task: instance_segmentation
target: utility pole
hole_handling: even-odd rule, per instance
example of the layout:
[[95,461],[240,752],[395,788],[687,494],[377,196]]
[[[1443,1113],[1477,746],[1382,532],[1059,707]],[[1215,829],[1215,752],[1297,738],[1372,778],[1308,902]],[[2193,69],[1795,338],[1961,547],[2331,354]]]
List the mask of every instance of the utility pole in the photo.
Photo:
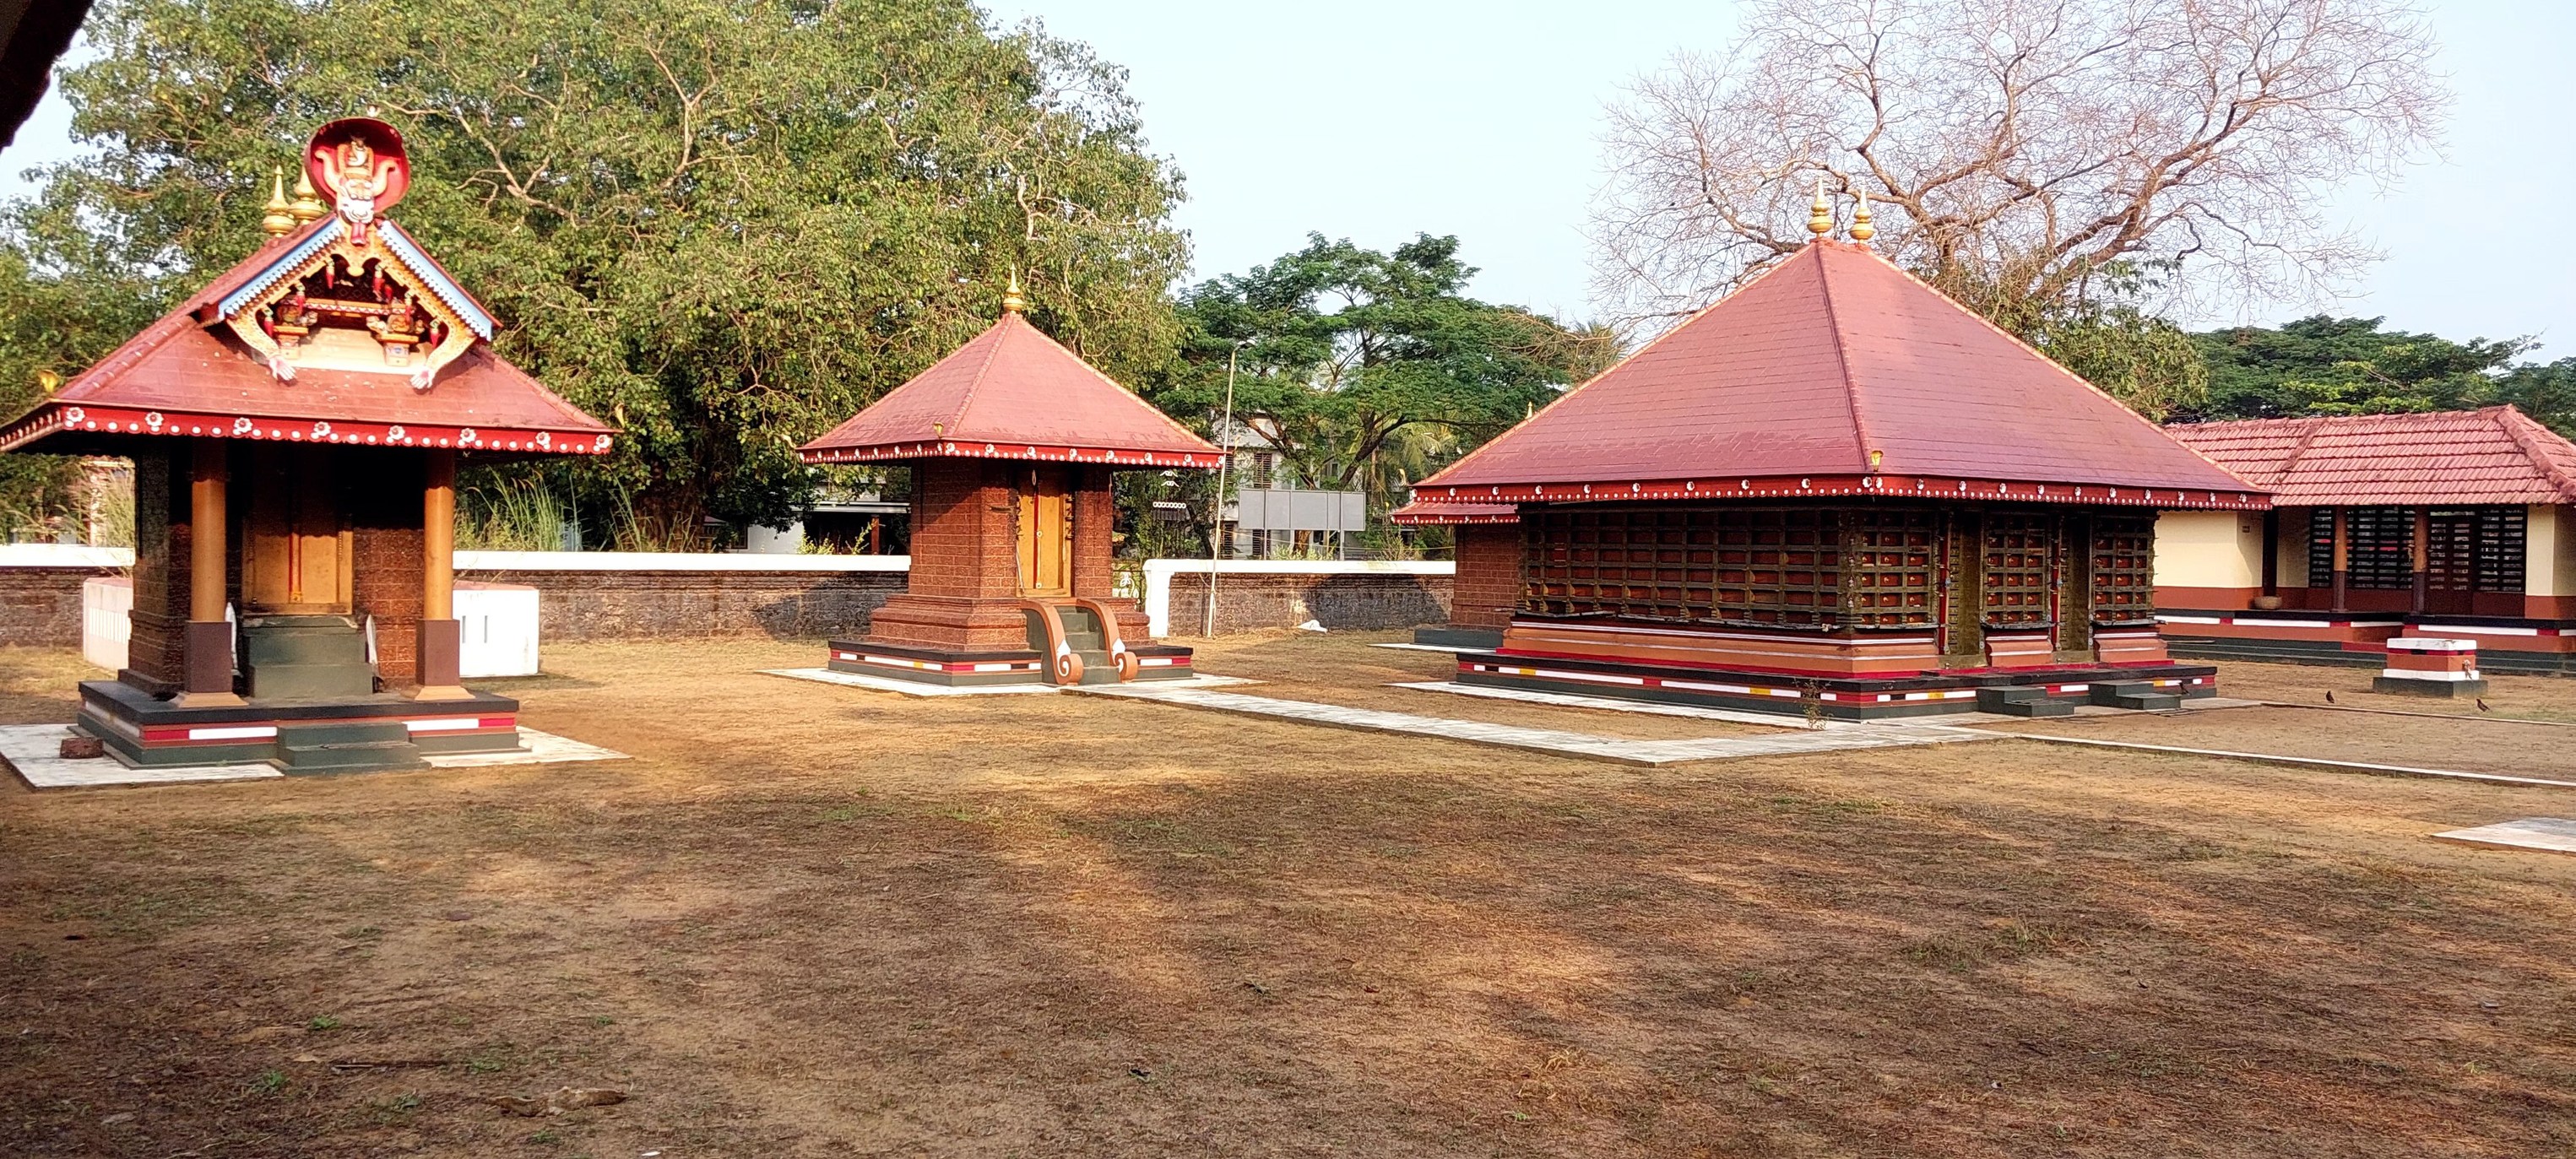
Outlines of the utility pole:
[[1229,351],[1228,374],[1219,429],[1221,457],[1215,497],[1212,504],[1210,569],[1207,585],[1203,637],[1213,637],[1216,619],[1216,606],[1219,561],[1222,553],[1224,509],[1227,483],[1233,448],[1232,406],[1240,342]]

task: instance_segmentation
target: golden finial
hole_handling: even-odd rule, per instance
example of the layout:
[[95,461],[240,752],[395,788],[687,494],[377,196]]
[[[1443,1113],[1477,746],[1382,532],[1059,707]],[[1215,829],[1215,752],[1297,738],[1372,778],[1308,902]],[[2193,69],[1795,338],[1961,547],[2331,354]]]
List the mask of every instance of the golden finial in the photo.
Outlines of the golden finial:
[[1820,173],[1817,177],[1808,228],[1812,236],[1820,240],[1829,235],[1833,227],[1833,212],[1826,193],[1826,177]]
[[1008,314],[1017,314],[1025,312],[1026,303],[1016,271],[1012,271],[1002,303],[1003,310]]
[[299,168],[299,182],[294,190],[292,202],[289,207],[290,214],[299,222],[309,223],[326,215],[329,211],[327,205],[318,197],[309,169]]
[[271,237],[282,237],[295,229],[297,224],[295,217],[289,212],[289,205],[284,188],[282,167],[272,167],[272,194],[265,207],[265,212],[260,222],[262,230]]
[[42,393],[50,395],[61,386],[63,379],[59,373],[51,369],[44,369],[37,372],[36,378]]
[[1849,236],[1856,242],[1865,245],[1873,238],[1875,232],[1868,197],[1865,190],[1857,191],[1857,204]]

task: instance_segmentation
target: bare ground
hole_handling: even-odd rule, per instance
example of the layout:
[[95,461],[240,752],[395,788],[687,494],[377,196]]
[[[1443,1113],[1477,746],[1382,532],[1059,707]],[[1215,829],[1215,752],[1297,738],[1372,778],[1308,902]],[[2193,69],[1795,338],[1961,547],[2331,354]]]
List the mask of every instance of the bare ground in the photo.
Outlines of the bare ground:
[[[531,725],[635,753],[636,761],[47,795],[0,787],[0,1155],[721,1155],[2544,1155],[2576,1146],[2576,859],[2448,846],[2426,833],[2517,816],[2576,814],[2576,795],[2009,742],[1645,770],[1089,697],[917,700],[750,674],[816,661],[814,645],[759,643],[553,646],[548,677],[515,683]],[[1401,698],[1410,711],[1463,716],[1451,698],[1376,689],[1440,664],[1338,638],[1222,640],[1202,654],[1209,671]],[[76,657],[0,651],[0,720],[68,720]],[[620,1086],[631,1101],[554,1118],[508,1118],[481,1100],[566,1086]],[[2460,761],[2525,762],[2512,735],[2555,728],[2437,723]],[[2411,743],[2423,720],[2338,712],[2332,726],[2355,743]],[[2492,696],[2501,712],[2564,712],[2576,683],[2539,682]],[[2261,749],[2299,714],[2247,709],[2230,747]],[[1606,714],[1513,706],[1516,722],[1575,728]],[[2294,672],[2316,687],[2366,687],[2368,672]]]

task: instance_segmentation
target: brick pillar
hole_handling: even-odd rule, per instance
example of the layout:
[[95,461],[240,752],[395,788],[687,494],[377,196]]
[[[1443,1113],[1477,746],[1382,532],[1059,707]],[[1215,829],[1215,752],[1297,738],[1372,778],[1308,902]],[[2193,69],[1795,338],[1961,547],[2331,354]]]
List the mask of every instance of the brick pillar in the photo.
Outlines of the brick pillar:
[[1522,529],[1516,524],[1464,524],[1454,527],[1456,568],[1452,594],[1450,622],[1455,628],[1506,628],[1523,595]]
[[890,599],[871,616],[870,641],[893,646],[963,651],[1009,651],[1027,648],[1025,621],[1018,610],[1017,499],[1013,471],[1025,476],[1026,464],[1011,461],[958,458],[911,461],[914,491],[908,591]]

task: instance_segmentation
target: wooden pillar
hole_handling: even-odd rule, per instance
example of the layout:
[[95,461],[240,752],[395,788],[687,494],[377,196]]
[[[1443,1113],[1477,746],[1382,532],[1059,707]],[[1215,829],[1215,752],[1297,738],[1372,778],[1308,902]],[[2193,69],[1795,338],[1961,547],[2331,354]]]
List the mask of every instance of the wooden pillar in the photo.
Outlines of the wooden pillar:
[[423,609],[417,632],[415,700],[467,700],[473,695],[461,686],[461,629],[453,610],[453,555],[455,516],[455,458],[453,449],[437,448],[426,450],[423,493]]
[[189,620],[184,637],[182,689],[177,701],[182,707],[216,707],[241,705],[243,701],[233,690],[234,626],[227,618],[227,445],[218,438],[197,438],[192,449],[191,478]]
[[2263,515],[2261,545],[2262,554],[2260,563],[2261,595],[2278,596],[2280,519],[2278,509],[2267,509]]
[[2426,610],[2428,588],[2429,508],[2416,508],[2413,513],[2411,571],[2412,584],[2411,611],[2413,615],[2423,615]]
[[2331,584],[2331,611],[2342,612],[2347,610],[2347,588],[2349,561],[2349,537],[2348,508],[2339,505],[2332,508],[2333,530]]

